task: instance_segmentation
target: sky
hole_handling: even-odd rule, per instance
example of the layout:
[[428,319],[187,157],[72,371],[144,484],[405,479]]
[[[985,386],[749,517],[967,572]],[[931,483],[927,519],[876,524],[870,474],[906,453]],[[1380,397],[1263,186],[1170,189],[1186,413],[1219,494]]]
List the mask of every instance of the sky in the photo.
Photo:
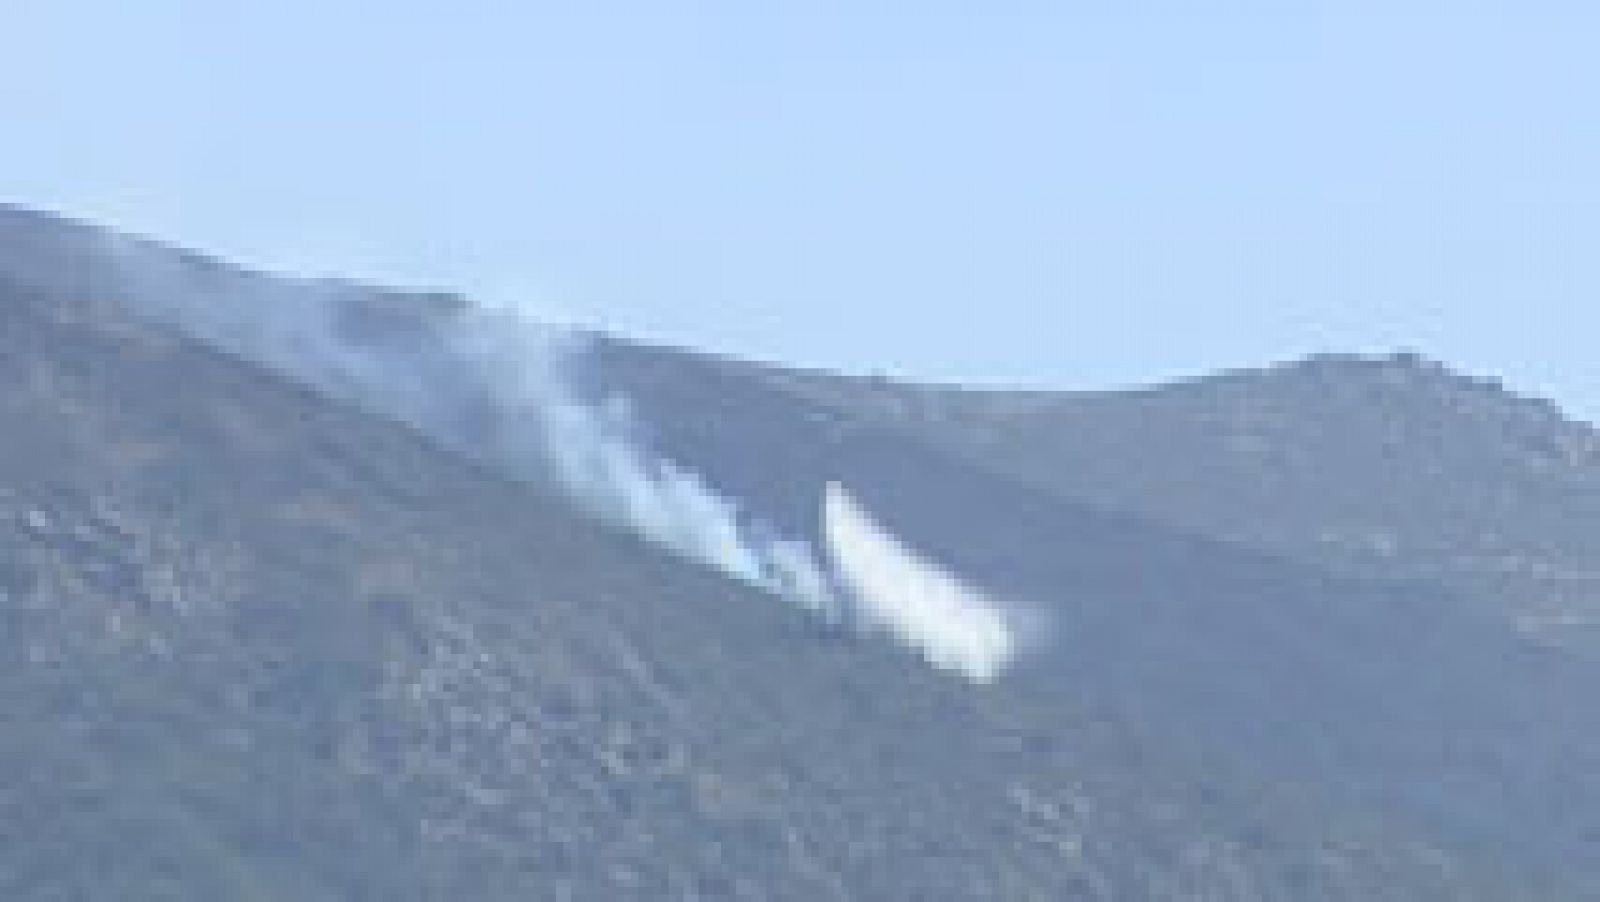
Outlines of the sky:
[[1600,53],[1600,4],[1585,2],[1132,0],[715,2],[324,0],[6,0],[0,72],[0,199],[84,217],[273,269],[444,288],[629,335],[773,360],[938,381],[1085,389],[1137,384],[1327,351],[1415,350],[1600,420],[1600,372],[1590,348],[1600,325]]

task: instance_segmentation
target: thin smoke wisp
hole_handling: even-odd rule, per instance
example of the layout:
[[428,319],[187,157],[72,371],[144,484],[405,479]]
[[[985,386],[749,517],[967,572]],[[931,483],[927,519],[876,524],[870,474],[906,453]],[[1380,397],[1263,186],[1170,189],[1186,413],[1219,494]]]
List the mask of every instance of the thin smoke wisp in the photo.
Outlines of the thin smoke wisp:
[[831,620],[845,619],[889,634],[933,664],[982,683],[993,680],[1017,650],[1014,627],[1001,608],[909,549],[880,527],[840,486],[829,485],[824,499],[825,531],[832,567],[825,566],[809,541],[784,537],[709,485],[700,474],[651,452],[625,399],[584,397],[574,376],[588,361],[589,338],[573,330],[549,327],[510,309],[488,309],[453,296],[386,293],[347,283],[282,279],[218,268],[197,269],[194,261],[140,241],[111,239],[109,283],[137,309],[208,343],[370,411],[406,423],[443,445],[531,481],[555,484],[590,513],[631,530],[650,542],[813,610]]

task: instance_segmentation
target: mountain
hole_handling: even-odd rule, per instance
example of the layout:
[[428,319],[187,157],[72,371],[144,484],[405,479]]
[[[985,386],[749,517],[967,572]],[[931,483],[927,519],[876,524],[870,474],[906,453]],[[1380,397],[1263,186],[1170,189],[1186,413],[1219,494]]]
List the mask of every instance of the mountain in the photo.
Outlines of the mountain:
[[1326,355],[1266,369],[1233,371],[1168,386],[1120,392],[964,391],[765,369],[770,381],[826,403],[848,422],[887,423],[959,453],[965,460],[1059,496],[1148,517],[1343,573],[1434,582],[1502,606],[1517,628],[1536,639],[1593,653],[1600,646],[1600,515],[1600,430],[1567,417],[1547,400],[1515,394],[1495,380],[1467,377],[1411,352],[1386,356]]
[[[1182,400],[1243,380],[1257,394],[1329,361],[1128,395],[1015,395],[912,387],[776,368],[598,337],[583,352],[577,396],[627,398],[641,442],[777,533],[823,547],[822,494],[842,484],[895,535],[965,581],[1027,612],[1037,627],[1011,666],[987,684],[933,666],[877,629],[829,616],[633,529],[511,452],[528,408],[443,352],[460,298],[271,277],[43,214],[0,208],[0,717],[0,893],[7,898],[920,898],[1579,899],[1600,892],[1600,718],[1584,700],[1596,666],[1584,655],[1508,627],[1504,603],[1485,585],[1430,572],[1402,543],[1390,570],[1230,528],[1200,502],[1166,495],[1185,449],[1168,443],[1145,491],[1170,506],[1136,502],[1137,460],[1078,460],[1122,453],[1140,436],[1180,437]],[[405,348],[431,403],[376,409],[363,386],[299,367],[301,345],[329,335],[296,331],[269,347],[246,333],[266,303],[333,314],[341,342]],[[1285,504],[1367,490],[1356,461],[1341,469],[1300,471]],[[1358,374],[1392,364],[1337,362],[1331,388],[1275,410],[1294,422],[1323,415],[1311,400],[1361,391]],[[1449,536],[1447,483],[1415,477],[1439,507],[1411,506],[1416,530]],[[1196,426],[1190,480],[1225,472]],[[1384,427],[1405,439],[1396,467],[1427,456],[1410,422]],[[1129,474],[1119,495],[1059,470]],[[1102,415],[1101,450],[1061,439]],[[216,309],[223,327],[188,328],[172,314]],[[1524,483],[1485,487],[1522,505]],[[1462,455],[1498,460],[1495,444]],[[1450,402],[1429,414],[1454,424]]]

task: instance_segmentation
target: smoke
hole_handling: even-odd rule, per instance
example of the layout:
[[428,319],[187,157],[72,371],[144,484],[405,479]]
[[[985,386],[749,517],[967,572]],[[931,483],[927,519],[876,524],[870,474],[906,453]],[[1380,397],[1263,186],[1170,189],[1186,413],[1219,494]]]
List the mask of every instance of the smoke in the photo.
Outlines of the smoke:
[[826,540],[835,566],[868,621],[889,631],[905,644],[919,650],[932,665],[961,673],[977,683],[992,682],[1017,652],[1020,637],[1016,618],[994,601],[916,553],[882,527],[838,483],[829,483],[825,492],[824,517]]
[[625,398],[585,396],[578,388],[592,339],[581,332],[542,325],[509,308],[491,309],[442,294],[397,294],[334,281],[290,280],[240,272],[132,239],[112,238],[113,285],[137,309],[208,343],[371,411],[409,424],[439,443],[531,481],[556,484],[579,505],[651,542],[836,620],[845,619],[887,632],[934,664],[981,682],[992,681],[1017,648],[1011,624],[995,605],[910,551],[879,527],[839,486],[829,486],[824,503],[827,540],[836,571],[823,567],[809,542],[782,536],[712,489],[699,474],[650,452]]

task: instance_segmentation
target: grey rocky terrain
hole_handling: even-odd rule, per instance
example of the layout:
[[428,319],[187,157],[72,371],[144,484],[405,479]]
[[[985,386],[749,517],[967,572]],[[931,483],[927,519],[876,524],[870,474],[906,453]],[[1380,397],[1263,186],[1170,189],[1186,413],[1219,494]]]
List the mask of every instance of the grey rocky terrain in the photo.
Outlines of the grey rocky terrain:
[[[585,388],[627,395],[650,445],[788,534],[815,540],[822,486],[842,481],[904,538],[972,581],[1041,615],[1040,636],[994,683],[972,684],[887,641],[644,540],[525,471],[139,314],[94,228],[9,208],[0,212],[0,848],[0,897],[23,899],[820,899],[1578,899],[1600,894],[1600,719],[1586,697],[1596,673],[1580,627],[1593,600],[1595,443],[1589,426],[1417,359],[1334,358],[1125,394],[1005,393],[895,385],[600,339],[584,361]],[[271,278],[151,245],[207,304],[246,303]],[[350,298],[422,311],[453,300],[348,286]],[[490,402],[476,418],[516,415]]]

